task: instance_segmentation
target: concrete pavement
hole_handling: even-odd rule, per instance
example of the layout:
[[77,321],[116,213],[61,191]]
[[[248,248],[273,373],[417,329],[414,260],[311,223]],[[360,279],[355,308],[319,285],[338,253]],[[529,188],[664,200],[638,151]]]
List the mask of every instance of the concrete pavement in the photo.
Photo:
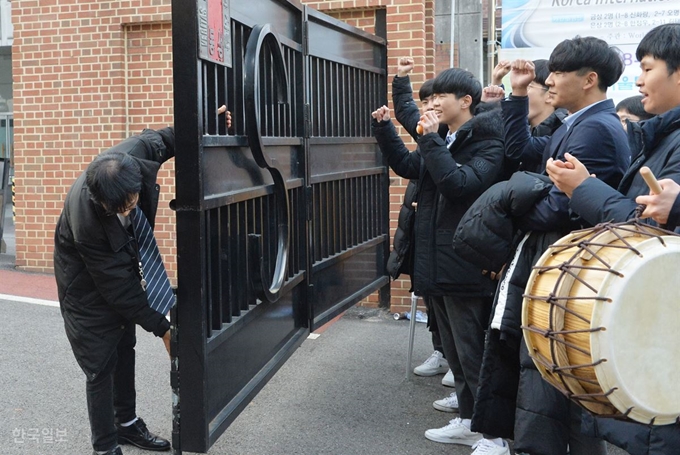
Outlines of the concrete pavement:
[[[209,454],[410,454],[431,453],[463,454],[471,452],[462,447],[440,445],[424,440],[423,433],[428,427],[445,425],[452,416],[432,409],[431,402],[449,391],[440,385],[441,377],[405,379],[405,364],[408,328],[408,322],[391,320],[388,314],[374,310],[354,309],[327,329],[316,339],[308,339],[303,344],[211,450]],[[63,323],[58,308],[2,299],[0,305],[9,324],[0,333],[0,404],[0,453],[4,455],[24,454],[39,455],[90,453],[89,432],[84,391],[84,378],[73,357],[63,331]],[[138,329],[138,366],[137,371],[138,411],[153,431],[169,439],[171,428],[171,399],[167,358],[160,340]],[[415,358],[420,359],[430,354],[424,325],[419,323]],[[124,447],[125,454],[142,454],[141,450]]]
[[[384,311],[362,308],[354,308],[323,330],[317,338],[308,338],[208,452],[212,455],[328,454],[339,455],[376,454],[380,455],[427,454],[470,455],[469,447],[430,442],[422,436],[426,429],[444,426],[455,415],[436,411],[430,403],[452,392],[440,384],[442,376],[423,378],[405,375],[409,325],[407,320],[395,321]],[[52,275],[20,272],[13,268],[13,256],[4,254],[0,258],[0,306],[3,322],[0,332],[0,455],[91,455],[90,433],[86,410],[84,377],[70,350],[57,302],[56,286]],[[152,431],[170,439],[172,402],[169,380],[169,362],[161,341],[138,328],[137,371],[138,412]],[[429,334],[424,324],[417,324],[413,366],[428,357],[432,350]],[[140,455],[150,453],[124,445],[123,450],[126,455]],[[610,447],[609,455],[625,455],[624,451]]]
[[[471,450],[463,446],[438,444],[424,439],[425,429],[444,425],[456,415],[435,411],[430,403],[451,391],[440,384],[441,376],[427,378],[405,377],[408,321],[395,321],[383,311],[353,308],[315,339],[307,339],[211,449],[210,454],[248,455],[285,454],[434,454],[469,455]],[[84,390],[84,378],[73,357],[63,331],[63,323],[58,308],[1,298],[0,305],[5,322],[0,340],[0,455],[70,455],[91,453]],[[171,430],[171,400],[168,359],[161,342],[142,330],[138,330],[138,362],[137,372],[138,412],[152,430],[169,439]],[[417,324],[414,363],[427,357],[432,349],[424,324]],[[140,455],[147,452],[124,446],[124,454]],[[610,454],[623,455],[623,451],[611,449]]]

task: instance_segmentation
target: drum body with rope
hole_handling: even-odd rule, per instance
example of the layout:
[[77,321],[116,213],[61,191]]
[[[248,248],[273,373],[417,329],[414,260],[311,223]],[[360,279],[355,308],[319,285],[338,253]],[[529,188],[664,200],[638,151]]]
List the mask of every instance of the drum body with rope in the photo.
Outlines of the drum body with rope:
[[680,389],[675,382],[680,376],[680,301],[677,290],[680,279],[680,237],[668,231],[634,222],[617,224],[603,224],[591,229],[573,232],[549,247],[535,265],[526,287],[522,312],[522,327],[529,352],[543,378],[585,408],[598,415],[632,419],[638,422],[661,425],[676,422],[680,415]]

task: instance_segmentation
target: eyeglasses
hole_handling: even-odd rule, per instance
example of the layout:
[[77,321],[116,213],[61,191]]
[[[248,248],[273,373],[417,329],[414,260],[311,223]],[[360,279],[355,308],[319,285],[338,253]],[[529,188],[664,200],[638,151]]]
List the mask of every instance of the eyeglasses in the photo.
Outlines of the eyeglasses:
[[137,205],[136,201],[135,203],[132,204],[124,208],[121,213],[125,213],[131,211],[135,209]]
[[528,86],[528,88],[537,89],[548,92],[547,91],[550,89],[548,87],[538,84],[534,83],[530,83]]
[[135,209],[139,201],[139,194],[136,194],[131,201],[129,205],[125,207],[122,211],[118,212],[122,214],[127,213]]
[[129,202],[127,206],[126,206],[121,210],[111,209],[104,203],[97,202],[98,206],[99,205],[105,210],[106,214],[112,216],[117,214],[126,215],[137,207],[139,200],[139,194],[135,194]]

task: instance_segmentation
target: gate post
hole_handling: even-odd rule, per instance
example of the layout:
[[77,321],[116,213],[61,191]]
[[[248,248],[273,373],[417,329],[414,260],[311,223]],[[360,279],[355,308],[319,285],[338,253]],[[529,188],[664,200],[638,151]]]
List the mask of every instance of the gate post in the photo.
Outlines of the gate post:
[[[384,189],[383,199],[384,203],[380,209],[382,212],[382,220],[387,223],[383,228],[383,232],[388,232],[388,241],[384,243],[384,260],[383,264],[386,264],[390,253],[389,226],[389,212],[390,208],[389,195],[390,190],[389,177],[389,171],[382,176],[384,181],[382,186]],[[387,28],[386,9],[377,9],[375,15],[375,34],[387,41]],[[391,304],[391,279],[387,284],[379,289],[379,308],[384,309],[389,309]],[[380,94],[382,101],[381,105],[387,105],[387,84],[388,72],[384,76]],[[383,68],[387,68],[387,47],[381,48],[381,59]],[[383,159],[385,166],[387,166],[387,160]]]
[[[205,247],[202,239],[204,235],[204,225],[201,208],[203,189],[203,180],[195,177],[202,175],[202,112],[198,109],[203,103],[200,97],[199,58],[198,1],[172,0],[173,82],[174,86],[175,166],[176,216],[177,230],[185,235],[177,235],[177,269],[178,281],[176,310],[172,316],[171,339],[175,340],[171,371],[171,384],[173,392],[173,427],[172,442],[175,453],[181,455],[183,443],[181,436],[187,432],[196,435],[197,439],[207,440],[207,422],[205,413],[195,413],[189,418],[180,419],[183,402],[195,401],[201,402],[202,396],[192,396],[187,393],[186,384],[192,381],[191,376],[201,377],[196,370],[201,358],[205,357],[205,345],[201,343],[188,344],[178,342],[178,332],[183,333],[183,338],[187,340],[190,331],[201,332],[206,311],[203,292]],[[192,338],[202,338],[199,333]]]

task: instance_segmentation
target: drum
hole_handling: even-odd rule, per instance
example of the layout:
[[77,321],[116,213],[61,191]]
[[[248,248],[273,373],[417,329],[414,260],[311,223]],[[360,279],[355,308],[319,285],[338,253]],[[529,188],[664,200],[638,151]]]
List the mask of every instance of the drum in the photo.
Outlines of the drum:
[[641,423],[661,425],[676,422],[680,415],[680,387],[675,382],[680,376],[680,300],[678,293],[680,278],[680,236],[658,228],[632,222],[617,224],[603,224],[591,229],[573,232],[549,247],[534,266],[525,290],[522,312],[522,329],[529,352],[544,379],[594,414],[634,420]]

